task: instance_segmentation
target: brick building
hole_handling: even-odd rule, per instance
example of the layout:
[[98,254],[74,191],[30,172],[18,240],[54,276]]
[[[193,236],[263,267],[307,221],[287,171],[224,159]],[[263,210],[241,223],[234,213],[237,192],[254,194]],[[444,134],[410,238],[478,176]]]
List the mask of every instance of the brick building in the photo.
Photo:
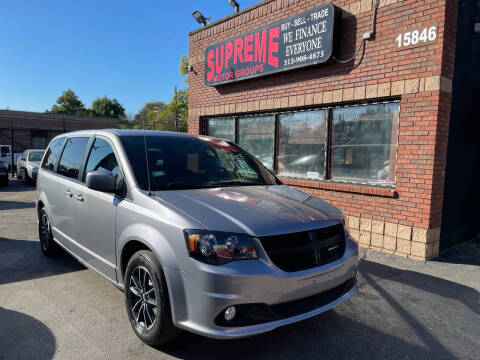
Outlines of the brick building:
[[28,148],[42,149],[46,148],[51,139],[61,133],[78,130],[95,128],[99,129],[108,128],[118,128],[118,119],[100,118],[61,115],[50,113],[41,113],[20,111],[0,110],[0,145],[4,145],[13,146],[13,153],[18,155]]
[[[427,259],[437,256],[439,248],[472,238],[480,232],[477,205],[480,200],[479,134],[480,112],[475,102],[480,93],[480,72],[477,66],[480,56],[480,2],[462,1],[340,0],[332,2],[334,7],[320,0],[265,0],[251,7],[191,32],[189,36],[189,61],[193,68],[189,75],[189,132],[222,137],[239,143],[266,165],[274,169],[283,182],[319,197],[342,209],[347,216],[349,231],[361,246],[416,259]],[[314,41],[323,35],[321,47]]]

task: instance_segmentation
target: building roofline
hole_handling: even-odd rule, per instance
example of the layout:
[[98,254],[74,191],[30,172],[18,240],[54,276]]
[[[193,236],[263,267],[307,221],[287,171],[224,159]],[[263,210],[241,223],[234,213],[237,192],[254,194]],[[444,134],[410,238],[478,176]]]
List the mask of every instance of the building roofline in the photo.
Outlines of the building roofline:
[[77,120],[81,121],[83,120],[108,122],[113,123],[117,123],[121,120],[116,118],[98,117],[94,117],[71,115],[59,114],[48,112],[49,113],[33,112],[26,111],[10,110],[0,109],[0,118],[11,117],[36,118],[44,119],[67,120]]
[[230,15],[219,19],[213,22],[199,28],[195,30],[189,32],[188,35],[191,36],[204,30],[208,29],[217,25],[223,22],[224,22],[241,15],[257,8],[263,5],[264,5],[277,0],[262,0],[256,4],[234,13]]

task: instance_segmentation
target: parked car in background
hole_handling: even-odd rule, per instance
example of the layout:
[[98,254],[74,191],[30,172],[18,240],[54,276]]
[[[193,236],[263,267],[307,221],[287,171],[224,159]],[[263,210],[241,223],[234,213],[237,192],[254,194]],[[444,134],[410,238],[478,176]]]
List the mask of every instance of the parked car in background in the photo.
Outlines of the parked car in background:
[[46,256],[54,255],[59,245],[84,264],[102,275],[124,291],[126,311],[132,327],[138,337],[147,344],[154,346],[170,341],[183,329],[213,338],[240,338],[270,331],[278,327],[309,318],[328,310],[349,298],[357,291],[356,278],[358,262],[358,247],[345,230],[344,217],[338,209],[320,199],[283,184],[259,161],[232,142],[216,138],[158,131],[112,130],[93,130],[62,134],[52,141],[44,157],[37,179],[37,208],[41,249]]
[[8,186],[8,165],[4,159],[0,158],[0,186]]
[[36,181],[39,167],[44,154],[45,150],[35,149],[26,149],[21,155],[17,161],[17,178],[22,179],[26,181],[31,183]]

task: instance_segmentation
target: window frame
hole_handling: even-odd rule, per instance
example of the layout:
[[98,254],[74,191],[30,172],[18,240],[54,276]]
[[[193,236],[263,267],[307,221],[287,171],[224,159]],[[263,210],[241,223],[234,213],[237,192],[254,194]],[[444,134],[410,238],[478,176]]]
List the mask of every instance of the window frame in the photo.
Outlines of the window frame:
[[325,122],[327,129],[326,128],[327,133],[324,144],[326,150],[325,151],[323,171],[323,178],[321,179],[298,178],[287,176],[277,175],[286,179],[300,180],[303,181],[327,181],[329,172],[328,171],[327,166],[329,163],[328,159],[329,149],[328,149],[330,134],[329,119],[331,118],[330,113],[330,109],[324,108],[301,108],[301,110],[292,110],[277,112],[276,115],[276,120],[275,137],[274,141],[276,150],[274,160],[274,168],[275,172],[278,172],[278,148],[280,137],[280,115],[294,113],[302,112],[325,111]]
[[[239,136],[239,119],[243,117],[267,116],[270,115],[275,117],[274,128],[273,171],[278,172],[278,154],[280,119],[280,115],[299,112],[324,110],[326,117],[327,135],[325,141],[325,154],[323,179],[315,180],[316,179],[298,178],[278,175],[285,179],[303,181],[311,181],[319,183],[323,182],[374,187],[387,188],[396,188],[397,175],[396,174],[398,167],[398,152],[399,126],[401,107],[401,99],[397,97],[375,101],[369,102],[340,103],[333,105],[302,107],[298,107],[285,109],[262,111],[246,113],[226,114],[210,116],[204,116],[200,118],[201,124],[201,130],[203,134],[209,136],[208,131],[208,120],[211,119],[225,118],[229,117],[235,119],[235,144],[238,144]],[[393,183],[374,183],[350,181],[346,180],[332,179],[331,165],[332,155],[332,134],[333,122],[332,109],[373,105],[379,104],[398,104],[399,108],[399,116],[391,122],[396,121],[396,133],[392,133],[391,146],[396,145],[396,150],[395,154],[396,160],[396,165]]]
[[[77,134],[79,135],[66,136],[61,150],[60,155],[55,165],[54,170],[55,174],[63,178],[80,184],[85,184],[81,180],[83,177],[83,172],[85,168],[86,164],[87,155],[89,154],[89,150],[92,144],[93,135],[83,134]],[[62,159],[68,140],[72,138],[88,138],[86,147],[86,151],[80,164],[80,169],[77,178],[69,177],[62,174],[58,172],[58,167],[61,159]]]
[[[241,146],[238,142],[240,138],[240,129],[239,125],[241,119],[247,118],[264,117],[273,117],[274,133],[272,155],[272,170],[276,171],[276,153],[278,150],[277,140],[278,124],[278,114],[273,112],[269,112],[267,113],[252,113],[244,114],[236,116],[235,121],[235,144],[239,146],[248,153],[253,156],[248,150]],[[261,164],[262,162],[259,160]]]
[[[54,137],[56,138],[52,139],[45,150],[45,152],[42,163],[40,164],[40,168],[44,171],[48,171],[48,172],[57,174],[57,170],[58,164],[67,140],[68,136],[67,136],[61,135],[63,136]],[[54,141],[62,139],[63,143],[60,146],[59,156],[57,158],[54,164],[53,165],[53,170],[48,169],[44,166],[47,159],[46,157],[45,159],[45,155],[50,149],[50,148]]]
[[91,137],[91,138],[87,146],[86,156],[84,160],[83,165],[81,169],[81,183],[86,186],[86,167],[94,144],[96,139],[100,139],[105,141],[109,144],[112,149],[118,165],[122,178],[122,180],[125,185],[126,190],[124,195],[117,193],[113,193],[110,195],[117,197],[126,198],[130,199],[131,197],[130,192],[130,188],[127,181],[120,159],[118,152],[116,148],[112,142],[107,136],[99,135],[95,135]]

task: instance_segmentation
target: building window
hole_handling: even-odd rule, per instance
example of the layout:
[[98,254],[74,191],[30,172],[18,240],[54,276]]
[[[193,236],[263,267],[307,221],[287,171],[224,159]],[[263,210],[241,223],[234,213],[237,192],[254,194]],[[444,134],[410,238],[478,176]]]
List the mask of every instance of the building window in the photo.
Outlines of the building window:
[[46,138],[44,137],[33,137],[32,140],[32,147],[35,149],[45,149],[46,147]]
[[207,123],[207,135],[215,137],[225,139],[230,141],[235,142],[235,118],[211,118]]
[[331,159],[331,179],[343,181],[367,183],[394,183],[397,143],[396,137],[399,109],[399,103],[390,103],[332,109]]
[[295,112],[279,115],[278,151],[277,160],[277,169],[280,176],[292,177],[306,179],[324,179],[325,157],[325,148],[327,136],[326,110],[319,110],[317,111],[311,111]]
[[399,107],[399,102],[384,103],[321,109],[283,112],[266,115],[244,116],[225,118],[208,118],[206,125],[208,135],[225,138],[238,144],[253,155],[268,168],[277,170],[278,174],[283,177],[313,180],[331,180],[343,182],[394,186],[396,165]]
[[273,160],[275,132],[275,117],[270,115],[268,116],[240,117],[238,121],[238,144],[244,149],[254,156],[265,166],[270,169],[273,169]]

